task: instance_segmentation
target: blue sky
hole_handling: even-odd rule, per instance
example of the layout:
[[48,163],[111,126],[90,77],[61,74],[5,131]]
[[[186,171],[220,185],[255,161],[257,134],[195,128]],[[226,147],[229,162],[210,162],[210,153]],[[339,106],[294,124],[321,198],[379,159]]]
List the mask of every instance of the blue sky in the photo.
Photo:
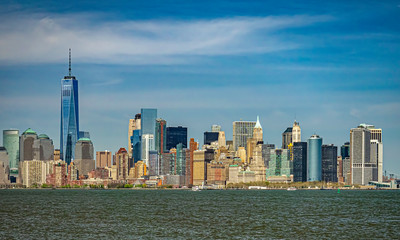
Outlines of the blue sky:
[[349,130],[361,123],[373,124],[383,129],[384,155],[384,169],[400,175],[400,161],[396,148],[399,133],[400,96],[400,1],[287,1],[283,3],[268,1],[125,1],[114,3],[91,1],[54,2],[50,1],[1,1],[0,6],[0,111],[0,129],[18,128],[21,132],[30,127],[40,133],[47,133],[59,147],[60,79],[68,73],[68,48],[72,48],[72,71],[79,81],[80,115],[80,129],[89,131],[96,150],[116,151],[121,147],[127,147],[128,120],[145,107],[158,107],[159,116],[167,120],[169,126],[183,125],[189,127],[189,136],[203,142],[203,132],[209,130],[212,124],[221,125],[228,139],[232,139],[232,122],[238,120],[255,120],[259,114],[264,133],[264,141],[281,146],[281,133],[297,119],[300,123],[303,142],[314,133],[320,134],[324,143],[332,143],[339,146],[349,139]]

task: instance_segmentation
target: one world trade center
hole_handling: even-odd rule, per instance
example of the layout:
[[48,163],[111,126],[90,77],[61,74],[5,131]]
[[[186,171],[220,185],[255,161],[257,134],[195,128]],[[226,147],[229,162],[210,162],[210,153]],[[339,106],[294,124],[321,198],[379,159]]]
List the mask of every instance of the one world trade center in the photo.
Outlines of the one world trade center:
[[69,75],[64,77],[61,81],[61,116],[60,139],[60,158],[62,159],[69,165],[74,158],[75,149],[75,145],[78,139],[79,127],[79,118],[78,95],[78,81],[75,77],[71,75],[71,49],[69,49]]

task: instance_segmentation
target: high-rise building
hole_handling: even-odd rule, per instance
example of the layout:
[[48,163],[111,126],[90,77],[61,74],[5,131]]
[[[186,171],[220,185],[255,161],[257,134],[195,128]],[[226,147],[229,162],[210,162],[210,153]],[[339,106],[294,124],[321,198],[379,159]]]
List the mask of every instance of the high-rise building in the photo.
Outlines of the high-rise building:
[[194,151],[197,150],[198,150],[198,143],[194,141],[194,138],[191,138],[189,144],[190,156],[189,154],[190,160],[189,166],[190,172],[190,177],[189,184],[192,185],[193,185],[193,163]]
[[338,182],[337,173],[337,146],[332,145],[334,144],[330,144],[328,145],[322,145],[322,180],[326,182]]
[[79,116],[78,85],[78,81],[75,77],[71,75],[71,50],[69,53],[69,75],[64,77],[61,81],[61,116],[60,139],[60,154],[62,159],[68,164],[74,159],[75,148],[75,144],[79,138]]
[[159,155],[157,151],[153,150],[149,151],[149,162],[148,171],[148,175],[153,176],[161,175],[160,174],[160,166]]
[[185,175],[186,171],[186,149],[184,148],[182,143],[178,143],[180,144],[177,144],[176,153],[176,175]]
[[10,174],[14,174],[17,175],[18,173],[18,167],[20,159],[19,152],[19,146],[20,148],[19,139],[19,130],[3,130],[3,144],[6,150],[7,150],[9,161]]
[[252,138],[254,139],[256,144],[259,143],[263,144],[263,132],[262,127],[259,120],[259,116],[257,116],[257,120],[253,130],[253,134]]
[[380,184],[383,180],[383,144],[377,140],[375,139],[373,140],[371,140],[371,163],[373,163],[377,164],[377,170],[376,168],[377,174],[376,172],[377,176],[376,179],[374,176],[374,180],[377,180]]
[[[155,135],[156,125],[157,113],[157,109],[141,109],[141,127],[142,135],[147,134],[152,134],[154,137]],[[154,150],[156,149],[152,149],[150,150]]]
[[177,127],[167,127],[167,145],[166,143],[167,150],[171,149],[172,148],[176,148],[179,143],[182,143],[183,147],[183,148],[187,148],[187,128],[185,127],[179,126]]
[[221,130],[221,126],[219,125],[212,125],[211,130],[211,132],[220,132]]
[[10,175],[9,162],[9,157],[7,151],[5,147],[0,147],[0,185],[7,184],[11,183],[10,182],[9,173]]
[[45,160],[49,161],[50,160],[54,160],[54,148],[53,141],[45,134],[41,134],[37,137],[39,138],[35,140],[34,139],[33,148],[34,159],[39,160]]
[[56,161],[60,160],[60,149],[55,149],[54,152],[53,157],[54,155],[54,161]]
[[270,152],[270,158],[269,167],[266,171],[266,174],[267,182],[275,177],[280,177],[284,176],[287,180],[293,173],[293,163],[290,159],[289,150],[285,149],[271,149]]
[[322,138],[321,138],[317,135],[313,135],[308,139],[307,144],[308,144],[307,163],[307,181],[322,181]]
[[247,147],[247,139],[253,137],[253,133],[254,127],[256,124],[256,122],[250,121],[237,121],[233,122],[233,141],[234,151],[238,151],[238,147]]
[[50,172],[50,168],[52,168],[54,163],[51,161],[33,160],[29,160],[31,161],[24,161],[21,163],[22,179],[22,183],[27,187],[32,187],[30,186],[35,185],[39,186],[45,183],[46,183],[46,176],[51,173]]
[[213,142],[219,141],[218,140],[219,136],[219,132],[204,132],[204,145],[209,145]]
[[371,132],[368,128],[368,126],[361,125],[357,128],[350,129],[350,149],[351,171],[351,183],[354,184],[367,185],[371,181],[377,181],[377,162],[371,162]]
[[79,138],[78,139],[82,138],[86,138],[90,139],[90,133],[87,131],[79,131]]
[[133,130],[133,134],[131,138],[132,152],[132,157],[135,163],[140,160],[142,159],[142,139],[141,130],[139,129],[137,130]]
[[80,138],[76,143],[75,150],[75,154],[74,165],[76,165],[80,176],[83,175],[87,176],[86,175],[95,168],[94,152],[94,148],[91,140],[87,138]]
[[273,144],[263,144],[262,147],[262,156],[264,160],[264,164],[266,168],[269,168],[269,163],[271,158],[270,157],[270,151],[271,149],[275,149],[275,145]]
[[25,131],[24,131],[20,137],[20,162],[28,160],[33,160],[34,158],[34,150],[33,146],[34,142],[37,138],[37,133],[31,129],[29,128]]
[[226,140],[225,133],[224,131],[220,131],[219,133],[218,140],[218,146],[221,147],[225,147],[226,149]]
[[292,143],[292,133],[293,129],[292,127],[288,127],[282,134],[282,149],[288,149],[289,144]]
[[166,144],[167,140],[166,121],[167,120],[161,119],[156,119],[156,128],[155,143],[156,151],[160,154],[164,153],[167,149]]
[[207,163],[210,163],[214,158],[214,150],[210,149],[207,149],[203,150],[198,150],[194,151],[193,160],[193,185],[198,185],[207,184]]
[[306,182],[307,180],[307,142],[294,142],[293,145],[293,181],[296,182]]
[[118,179],[121,180],[126,180],[129,172],[128,165],[129,160],[128,153],[125,148],[120,148],[118,152],[115,154],[117,169],[118,167]]
[[112,152],[107,150],[103,151],[97,151],[96,154],[96,167],[99,168],[103,168],[107,167],[111,168],[112,166],[111,160],[112,158]]
[[292,132],[292,143],[299,142],[301,142],[301,129],[299,125],[299,124],[300,123],[295,121],[293,125]]
[[341,155],[342,159],[350,157],[350,142],[345,142],[341,147]]
[[141,141],[142,151],[141,149],[142,156],[141,161],[142,159],[146,167],[149,167],[149,151],[155,150],[154,149],[154,136],[151,134],[143,134],[142,137],[142,143]]
[[[141,128],[141,114],[139,113],[137,114],[136,114],[134,119],[130,119],[129,121],[128,134],[128,149],[129,157],[132,157],[132,147],[133,147],[132,143],[133,131],[136,130],[140,130]],[[137,160],[139,159],[134,159]]]

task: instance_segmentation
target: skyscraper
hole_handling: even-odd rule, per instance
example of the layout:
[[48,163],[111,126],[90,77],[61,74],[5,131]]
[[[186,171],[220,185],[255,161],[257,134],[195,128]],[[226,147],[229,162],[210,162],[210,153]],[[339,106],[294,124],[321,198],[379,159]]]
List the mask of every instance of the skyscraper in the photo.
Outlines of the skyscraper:
[[155,143],[156,151],[160,154],[164,153],[167,149],[166,144],[167,135],[166,128],[166,120],[162,119],[156,119],[156,128]]
[[[134,119],[130,119],[129,121],[128,134],[128,151],[129,157],[132,157],[132,148],[133,146],[132,141],[133,131],[136,130],[140,130],[141,128],[141,114],[139,113],[137,114],[136,114]],[[137,160],[139,159],[134,159]]]
[[18,168],[20,159],[19,154],[19,146],[20,148],[19,139],[19,130],[3,130],[3,144],[6,150],[7,150],[9,161],[10,174],[18,174]]
[[54,148],[53,141],[45,134],[41,134],[37,137],[39,138],[35,140],[34,139],[33,148],[34,159],[39,160],[46,160],[44,161],[54,160]]
[[37,133],[30,128],[29,128],[25,131],[24,131],[20,137],[20,162],[34,159],[34,149],[33,147],[34,141],[38,139],[37,134]]
[[[155,150],[154,137],[155,139],[157,113],[157,109],[141,109],[141,139],[142,137],[141,143],[142,147],[141,156],[141,160],[143,160],[146,165],[147,168],[148,166],[148,151]],[[145,145],[145,141],[150,139],[151,137],[151,144],[149,145]]]
[[321,138],[317,135],[312,135],[308,140],[308,142],[307,167],[308,171],[307,172],[307,181],[321,181],[322,179],[322,138]]
[[147,169],[149,166],[149,152],[154,150],[154,136],[151,134],[143,134],[142,136],[142,140],[141,144],[142,148],[142,159]]
[[350,142],[345,142],[341,147],[341,153],[342,159],[344,159],[348,157],[350,157]]
[[220,132],[221,130],[221,126],[219,125],[212,125],[211,130],[211,132]]
[[292,143],[292,133],[293,129],[292,127],[288,127],[282,134],[282,149],[288,149],[289,144]]
[[177,127],[167,127],[167,145],[166,143],[167,150],[171,149],[172,148],[176,148],[176,146],[180,143],[182,143],[182,148],[187,148],[187,128],[185,127],[179,126]]
[[75,153],[74,165],[76,165],[78,169],[79,173],[79,175],[88,175],[88,171],[89,172],[96,168],[95,167],[94,152],[94,148],[91,140],[87,138],[81,138],[76,142]]
[[247,138],[251,138],[253,137],[253,133],[254,127],[256,124],[256,122],[250,121],[236,121],[234,122],[233,123],[233,141],[234,151],[238,151],[238,147],[247,147]]
[[376,160],[371,162],[371,132],[369,128],[374,126],[364,124],[362,124],[357,127],[350,130],[350,149],[351,171],[351,183],[356,184],[367,185],[371,181],[378,181],[377,170],[378,166]]
[[96,154],[96,166],[97,168],[112,167],[111,159],[112,157],[112,153],[110,151],[106,150],[104,151],[97,151]]
[[330,144],[328,145],[322,145],[322,180],[326,182],[338,182],[337,173],[337,146],[332,145],[334,144]]
[[219,136],[219,132],[204,132],[204,145],[209,145],[213,142],[218,141]]
[[307,142],[294,142],[293,145],[293,181],[296,182],[306,182],[307,180]]
[[75,77],[71,75],[71,49],[69,52],[69,75],[64,77],[61,81],[61,116],[60,139],[60,155],[63,160],[68,164],[74,159],[75,149],[75,143],[77,142],[79,135],[79,118],[78,95],[78,81]]
[[300,123],[295,121],[293,125],[292,132],[292,143],[299,142],[301,142],[301,129],[299,125],[299,124]]

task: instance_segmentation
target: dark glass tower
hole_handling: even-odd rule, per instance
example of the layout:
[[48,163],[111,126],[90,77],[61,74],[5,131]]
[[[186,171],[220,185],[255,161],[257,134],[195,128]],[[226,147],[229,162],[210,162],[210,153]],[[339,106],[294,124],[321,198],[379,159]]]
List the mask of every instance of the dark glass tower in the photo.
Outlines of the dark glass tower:
[[204,132],[204,144],[206,145],[210,145],[212,142],[217,141],[218,141],[219,133],[220,132]]
[[67,162],[68,165],[74,157],[75,149],[75,144],[78,140],[79,126],[79,118],[78,95],[78,82],[75,76],[71,76],[71,50],[69,53],[69,75],[64,77],[61,81],[61,116],[60,139],[60,158]]
[[306,182],[307,180],[307,142],[296,142],[294,143],[293,144],[293,181],[296,182]]
[[182,145],[183,148],[187,148],[187,128],[185,127],[180,126],[176,127],[167,127],[167,142],[166,147],[167,145],[167,150],[169,150],[172,148],[176,148],[176,146],[180,143],[182,143],[183,147]]
[[336,182],[338,181],[337,176],[337,146],[332,145],[334,144],[331,144],[327,145],[322,145],[322,181],[329,182]]

